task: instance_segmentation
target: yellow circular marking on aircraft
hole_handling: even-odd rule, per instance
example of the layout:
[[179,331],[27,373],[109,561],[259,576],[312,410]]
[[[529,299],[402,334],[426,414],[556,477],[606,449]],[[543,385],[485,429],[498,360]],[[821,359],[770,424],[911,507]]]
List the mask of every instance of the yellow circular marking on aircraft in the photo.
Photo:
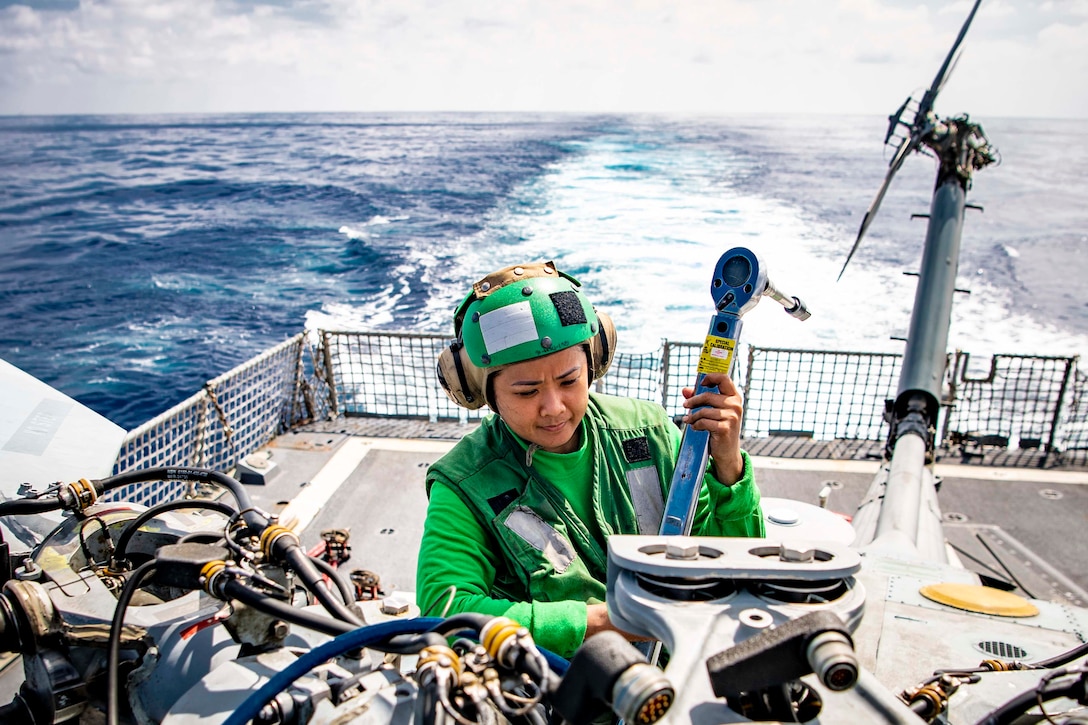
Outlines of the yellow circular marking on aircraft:
[[922,587],[919,591],[927,599],[956,608],[971,612],[1010,617],[1030,617],[1039,614],[1038,608],[1022,597],[1013,593],[985,586],[946,582]]

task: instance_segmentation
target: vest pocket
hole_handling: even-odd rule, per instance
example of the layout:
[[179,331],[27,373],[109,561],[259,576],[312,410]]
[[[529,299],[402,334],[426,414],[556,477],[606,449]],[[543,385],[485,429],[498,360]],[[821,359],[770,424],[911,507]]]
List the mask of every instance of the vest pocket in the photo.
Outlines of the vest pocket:
[[518,506],[505,518],[504,525],[544,557],[552,566],[557,573],[562,574],[576,558],[576,554],[571,544],[565,537],[530,508],[523,506]]

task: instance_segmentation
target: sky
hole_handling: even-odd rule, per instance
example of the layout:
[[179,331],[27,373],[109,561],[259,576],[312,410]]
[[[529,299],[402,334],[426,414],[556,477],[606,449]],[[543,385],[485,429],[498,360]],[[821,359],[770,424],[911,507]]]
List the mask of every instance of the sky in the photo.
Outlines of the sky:
[[[0,114],[348,111],[493,111],[636,112],[699,114],[780,113],[887,114],[929,85],[970,9],[970,0],[405,0],[0,0]],[[956,68],[935,107],[944,116],[969,110],[979,117],[1088,118],[1088,0],[983,0]]]

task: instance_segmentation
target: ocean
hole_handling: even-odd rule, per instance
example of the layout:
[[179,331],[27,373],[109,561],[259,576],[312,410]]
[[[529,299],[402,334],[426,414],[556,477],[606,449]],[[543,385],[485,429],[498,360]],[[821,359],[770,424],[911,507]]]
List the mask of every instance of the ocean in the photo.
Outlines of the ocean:
[[[828,350],[900,351],[913,301],[915,278],[926,226],[910,214],[927,212],[936,163],[922,156],[908,160],[889,191],[874,225],[840,281],[835,282],[863,216],[887,169],[884,117],[786,116],[715,117],[431,114],[293,114],[255,115],[0,117],[0,356],[130,429],[198,391],[204,382],[305,328],[407,330],[452,333],[451,311],[477,277],[503,265],[548,258],[583,282],[591,299],[617,321],[621,352],[656,351],[663,340],[701,341],[713,311],[708,287],[714,263],[729,247],[746,246],[761,254],[777,287],[806,301],[813,318],[799,323],[768,299],[745,317],[744,340],[764,346]],[[983,354],[1083,355],[1088,351],[1088,210],[1088,125],[1084,121],[981,119],[1003,162],[977,173],[968,201],[984,208],[966,213],[960,276],[949,346]]]

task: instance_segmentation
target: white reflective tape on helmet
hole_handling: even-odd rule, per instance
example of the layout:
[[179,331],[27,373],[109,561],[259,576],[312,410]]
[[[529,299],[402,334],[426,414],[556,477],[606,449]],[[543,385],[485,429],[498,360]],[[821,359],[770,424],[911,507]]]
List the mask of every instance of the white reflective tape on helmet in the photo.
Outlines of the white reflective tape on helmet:
[[529,300],[503,307],[481,315],[479,319],[480,329],[488,355],[492,355],[526,342],[538,340],[539,336]]

